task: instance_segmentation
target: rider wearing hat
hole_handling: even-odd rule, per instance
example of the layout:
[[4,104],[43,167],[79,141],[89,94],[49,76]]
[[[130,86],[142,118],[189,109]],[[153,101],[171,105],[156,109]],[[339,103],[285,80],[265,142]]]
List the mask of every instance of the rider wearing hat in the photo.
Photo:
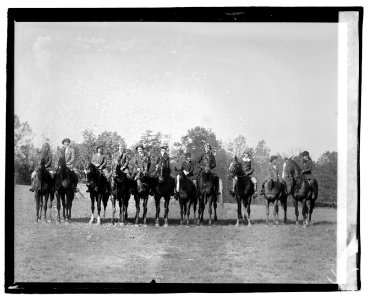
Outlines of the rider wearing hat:
[[92,157],[92,164],[93,164],[101,171],[105,170],[107,162],[107,158],[106,157],[103,153],[103,145],[98,145],[96,148],[96,152]]
[[[239,162],[243,171],[246,176],[249,176],[252,181],[254,185],[254,192],[253,196],[254,198],[257,197],[257,180],[253,173],[254,172],[253,163],[250,156],[251,155],[249,151],[244,151],[243,154],[242,160]],[[237,181],[237,177],[236,175],[233,179],[232,190],[229,192],[234,195],[235,193],[235,185]]]
[[216,166],[216,162],[215,157],[211,151],[212,148],[210,144],[206,143],[204,147],[205,151],[204,154],[203,152],[199,158],[198,157],[197,164],[201,165],[200,166],[200,172],[198,172],[197,177],[197,181],[199,182],[200,175],[202,174],[205,165],[208,164],[211,171],[215,179],[215,187],[218,192],[219,180],[218,176],[213,172],[213,170]]
[[302,160],[302,172],[306,177],[309,180],[313,180],[315,179],[313,175],[312,174],[312,170],[313,164],[308,151],[303,151],[305,152],[302,152],[303,159]]
[[119,144],[119,148],[117,152],[113,153],[112,158],[112,168],[113,174],[115,174],[115,170],[117,165],[120,165],[122,171],[128,174],[130,173],[129,170],[129,157],[127,153],[124,148],[124,144],[120,142]]
[[279,176],[280,173],[278,163],[277,165],[278,156],[274,155],[272,157],[271,155],[270,161],[268,165],[268,170],[266,179],[263,181],[260,194],[263,195],[264,193],[264,186],[265,184],[268,180],[279,181]]
[[141,172],[148,173],[151,163],[150,158],[144,151],[144,145],[140,144],[135,148],[137,152],[134,157],[133,160],[133,167],[132,178],[134,178],[134,180],[138,180],[137,175]]
[[170,158],[168,153],[167,152],[168,146],[166,145],[164,145],[160,147],[161,150],[160,155],[157,156],[155,164],[156,166],[156,168],[153,174],[154,178],[158,176],[158,171],[157,173],[158,167],[161,167],[165,173],[166,176],[169,176],[171,172],[170,165]]
[[[197,183],[194,174],[194,163],[191,158],[191,153],[187,152],[186,154],[185,152],[185,160],[182,162],[181,169],[186,176],[192,181],[195,187],[197,187]],[[175,193],[175,198],[178,198],[179,188],[179,184],[176,188]],[[179,183],[179,177],[177,182]]]
[[67,168],[70,170],[71,178],[71,179],[73,186],[74,192],[77,192],[78,190],[77,188],[78,178],[77,174],[74,172],[74,168],[75,154],[74,148],[70,147],[71,141],[69,138],[66,138],[62,140],[62,144],[64,145],[65,153],[65,160]]
[[[40,160],[39,164],[42,166],[43,165],[50,173],[52,177],[53,175],[53,174],[51,170],[52,158],[52,154],[50,148],[50,146],[47,142],[43,144],[42,151],[40,156]],[[31,177],[31,186],[30,191],[34,192],[34,179],[36,175],[36,169],[32,172]]]

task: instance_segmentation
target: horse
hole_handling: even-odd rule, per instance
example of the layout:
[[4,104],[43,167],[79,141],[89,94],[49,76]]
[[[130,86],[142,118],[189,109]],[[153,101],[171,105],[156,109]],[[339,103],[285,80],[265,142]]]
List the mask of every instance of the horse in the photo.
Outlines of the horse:
[[201,222],[203,222],[203,215],[206,203],[209,202],[209,225],[213,224],[212,223],[212,204],[214,209],[214,221],[217,222],[217,215],[216,211],[217,205],[217,197],[216,184],[214,175],[210,171],[209,163],[207,161],[203,167],[199,175],[198,180],[199,207],[198,219],[197,220],[197,225],[200,225]]
[[48,222],[52,222],[51,221],[52,202],[54,198],[54,181],[51,176],[49,172],[46,168],[42,159],[38,164],[36,168],[36,175],[34,179],[34,193],[36,208],[36,218],[35,223],[41,220],[42,214],[42,209],[43,211],[44,223],[46,223],[47,217],[46,219],[47,203],[50,197],[49,208],[49,218]]
[[175,179],[175,184],[177,192],[178,191],[180,210],[181,219],[180,224],[183,225],[184,223],[184,217],[186,214],[186,222],[185,220],[186,225],[189,225],[189,221],[190,209],[193,204],[194,216],[194,222],[196,222],[196,215],[197,197],[197,193],[196,188],[192,180],[187,177],[182,170],[177,170],[175,167],[175,171],[177,171],[177,175]]
[[296,222],[296,226],[300,225],[298,219],[299,214],[298,207],[298,201],[302,201],[303,227],[308,227],[311,223],[311,217],[315,204],[318,194],[318,183],[315,179],[311,184],[307,179],[301,171],[301,169],[296,161],[292,158],[288,159],[285,159],[283,166],[282,177],[285,182],[286,186],[287,195],[291,195],[295,209]]
[[103,203],[104,209],[103,217],[105,220],[105,215],[107,203],[110,195],[109,190],[109,184],[108,180],[98,169],[93,163],[89,163],[89,164],[85,172],[86,176],[86,185],[88,189],[90,194],[91,204],[91,212],[92,210],[91,218],[88,224],[92,224],[94,221],[95,200],[97,203],[97,209],[98,213],[97,220],[97,225],[101,225],[101,219],[100,215],[101,209],[101,202]]
[[[57,208],[58,212],[57,223],[60,223],[60,213],[61,203],[63,207],[63,218],[68,225],[71,216],[71,212],[72,204],[74,197],[74,192],[70,171],[67,167],[64,155],[59,155],[58,164],[56,169],[55,178],[55,189],[57,200]],[[60,199],[62,200],[60,204]]]
[[[168,218],[169,206],[170,198],[174,188],[174,180],[162,166],[157,166],[156,173],[158,174],[158,178],[156,178],[154,186],[154,195],[156,210],[155,226],[159,228],[160,201],[164,197],[164,210],[165,208],[164,217],[164,227],[168,227]],[[147,209],[146,208],[147,204],[145,200],[144,205],[144,219],[146,214]]]
[[274,203],[274,213],[273,211],[274,219],[274,225],[278,225],[278,206],[279,202],[280,202],[284,210],[284,224],[288,223],[287,222],[287,195],[284,182],[275,181],[271,180],[267,180],[265,183],[264,188],[264,194],[266,209],[266,225],[268,225],[269,219],[269,207],[270,203]]
[[154,187],[154,178],[151,178],[148,173],[148,165],[144,162],[143,170],[140,170],[137,174],[134,179],[136,182],[134,186],[134,197],[136,205],[136,210],[135,223],[137,227],[139,222],[140,203],[140,199],[143,199],[144,210],[143,211],[143,222],[145,227],[147,224],[146,220],[147,208],[148,197],[149,195],[150,189]]
[[112,223],[114,226],[115,220],[116,204],[116,200],[118,200],[120,209],[119,220],[124,225],[128,217],[127,213],[128,205],[131,194],[131,188],[134,186],[135,182],[127,176],[127,174],[121,170],[121,165],[117,165],[115,171],[116,176],[111,180],[112,200]]
[[[238,214],[237,221],[235,226],[239,226],[240,221],[243,220],[246,225],[245,221],[247,221],[249,228],[251,225],[250,212],[251,212],[250,208],[251,204],[252,196],[254,192],[254,185],[249,176],[246,175],[242,169],[240,164],[239,164],[237,159],[235,156],[234,162],[231,163],[229,169],[229,178],[233,178],[237,175],[237,181],[234,188],[236,201],[238,206],[237,210]],[[246,212],[243,218],[242,213],[242,202]]]

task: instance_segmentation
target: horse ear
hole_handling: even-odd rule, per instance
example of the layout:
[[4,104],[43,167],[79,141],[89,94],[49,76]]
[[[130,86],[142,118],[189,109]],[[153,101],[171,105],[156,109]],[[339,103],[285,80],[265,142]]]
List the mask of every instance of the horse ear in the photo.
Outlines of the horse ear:
[[238,159],[236,155],[234,157],[234,161],[237,162],[238,162]]

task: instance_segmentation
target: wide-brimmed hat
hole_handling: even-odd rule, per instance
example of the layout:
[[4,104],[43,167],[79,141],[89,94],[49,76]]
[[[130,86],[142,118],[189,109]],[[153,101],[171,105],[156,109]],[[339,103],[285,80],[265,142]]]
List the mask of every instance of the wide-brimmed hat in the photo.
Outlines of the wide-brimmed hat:
[[162,149],[163,149],[167,150],[168,148],[168,146],[167,145],[163,145],[159,147]]
[[276,159],[277,161],[278,157],[279,156],[274,155],[270,157],[270,162],[271,162]]
[[70,145],[71,141],[69,138],[65,138],[62,140],[62,144],[64,144],[64,142],[68,142]]
[[307,151],[303,151],[302,154],[304,156],[309,156],[309,152]]
[[140,144],[135,147],[136,151],[138,148],[142,148],[143,151],[144,149],[144,148],[143,144]]

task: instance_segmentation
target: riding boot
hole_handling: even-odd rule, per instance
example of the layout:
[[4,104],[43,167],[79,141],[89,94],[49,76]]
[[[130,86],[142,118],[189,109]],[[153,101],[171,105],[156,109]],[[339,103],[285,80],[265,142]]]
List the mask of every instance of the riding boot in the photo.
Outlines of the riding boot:
[[257,184],[254,184],[254,189],[253,198],[254,200],[257,196]]

